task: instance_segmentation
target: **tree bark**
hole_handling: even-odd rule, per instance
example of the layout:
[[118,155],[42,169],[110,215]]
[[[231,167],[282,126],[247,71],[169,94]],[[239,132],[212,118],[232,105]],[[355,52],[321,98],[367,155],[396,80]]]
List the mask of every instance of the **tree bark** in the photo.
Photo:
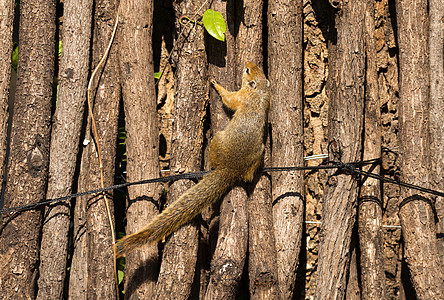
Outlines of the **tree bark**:
[[[385,283],[382,222],[383,221],[380,182],[372,178],[366,178],[361,186],[358,206],[359,210],[358,224],[361,272],[362,294],[362,299],[385,299]],[[376,60],[375,29],[374,14],[374,2],[371,0],[365,1],[365,20],[364,37],[366,57],[366,70],[364,116],[363,160],[377,159],[381,157],[381,152],[380,105],[378,91],[378,82]],[[379,174],[380,169],[379,165],[372,165],[364,170]]]
[[[71,268],[69,297],[75,299],[116,299],[116,293],[113,262],[112,238],[109,221],[106,212],[103,193],[79,198],[76,203],[74,228],[75,233],[73,261]],[[96,122],[104,175],[104,186],[111,186],[114,181],[116,142],[120,95],[118,59],[115,51],[116,47],[115,41],[105,65],[98,81],[93,113]],[[100,1],[95,3],[95,8],[93,42],[93,66],[95,66],[103,55],[110,39],[116,16],[117,4],[113,1]],[[79,177],[79,192],[94,189],[100,187],[100,171],[95,142],[89,135],[89,128],[84,142],[89,142],[82,155],[82,164]],[[107,193],[106,199],[110,205],[112,214],[112,193]]]
[[[253,299],[275,299],[279,297],[278,276],[278,272],[276,268],[277,258],[273,226],[272,211],[271,188],[270,178],[265,174],[256,177],[253,184],[249,185],[248,189],[250,194],[247,202],[248,210],[249,238],[249,260],[248,264],[250,289],[250,297]],[[239,16],[239,25],[238,34],[236,37],[236,51],[237,66],[243,68],[246,62],[251,61],[259,66],[263,66],[263,42],[262,38],[263,30],[263,10],[264,1],[252,1],[237,2],[237,13]],[[270,154],[270,145],[267,141],[264,162],[271,161]],[[241,82],[241,72],[238,72],[237,83]]]
[[[444,92],[444,31],[443,23],[444,17],[444,11],[441,0],[429,0],[429,11],[430,15],[429,38],[430,60],[430,101],[429,115],[431,142],[430,148],[431,160],[431,187],[436,190],[444,191],[444,171],[443,167],[444,163]],[[444,254],[444,197],[436,197],[435,201],[435,205],[438,218],[438,226],[437,226],[439,241],[439,252]],[[444,258],[442,258],[442,265],[444,265]]]
[[[360,1],[343,1],[336,6],[335,23],[336,27],[332,29],[329,46],[329,70],[328,89],[331,101],[329,115],[329,138],[331,145],[331,151],[342,154],[340,158],[343,162],[353,162],[361,159],[361,138],[363,123],[365,64],[364,33],[364,3]],[[345,293],[347,270],[349,265],[351,237],[356,215],[357,183],[353,177],[347,174],[335,174],[331,170],[323,201],[322,218],[316,295],[318,299],[342,299]]]
[[[402,0],[396,2],[397,17],[400,57],[400,101],[399,105],[400,147],[400,180],[425,187],[430,187],[431,175],[429,118],[430,94],[429,86],[430,74],[430,64],[428,52],[428,1],[420,1]],[[429,195],[418,192],[414,190],[401,187],[401,201],[399,213],[405,247],[406,261],[409,268],[414,288],[419,299],[440,299],[444,298],[443,274],[437,245],[435,221]]]
[[[272,137],[272,166],[300,166],[304,165],[303,156],[303,111],[302,42],[303,35],[302,28],[302,1],[296,0],[281,1],[273,0],[268,3],[268,62],[269,78],[271,85],[272,104],[271,109]],[[282,299],[292,299],[301,244],[304,209],[303,197],[304,177],[302,171],[291,171],[293,172],[272,173],[272,188],[274,232],[276,239],[277,261],[279,286]]]
[[[211,261],[211,270],[209,282],[204,299],[235,299],[244,268],[247,250],[248,235],[247,195],[243,186],[235,186],[224,198],[220,207],[219,233],[216,248]],[[209,63],[209,77],[215,80],[229,90],[236,91],[236,72],[240,72],[235,63],[235,41],[233,37],[236,19],[233,2],[214,1],[212,9],[221,12],[224,18],[228,23],[225,42],[221,42],[211,38],[208,42]],[[214,89],[210,89],[211,127],[213,133],[224,129],[229,120],[220,97]]]
[[[88,277],[87,270],[88,264],[87,247],[86,208],[87,196],[76,198],[73,216],[73,225],[72,258],[69,276],[69,283],[68,298],[73,299],[86,300],[87,279]],[[84,140],[84,143],[88,141],[88,145],[84,145],[82,152],[78,183],[78,192],[82,192],[87,191],[87,174],[89,165],[91,137],[90,130],[90,123],[88,123]]]
[[[327,42],[328,38],[326,30],[329,19],[333,14],[327,1],[313,1],[309,0],[303,2],[304,24],[304,65],[303,69],[304,77],[304,155],[314,155],[327,153],[328,139],[328,112],[330,103],[326,89],[326,84],[328,77],[328,59]],[[316,283],[319,246],[319,236],[320,226],[311,222],[321,220],[322,202],[327,180],[327,171],[305,171],[305,191],[304,200],[305,218],[309,223],[304,226],[305,232],[302,247],[301,263],[298,269],[305,275],[305,283],[297,284],[298,289],[302,292],[305,298],[314,298],[316,293]],[[314,159],[304,162],[308,166],[317,166],[324,162],[320,159]]]
[[[180,17],[185,16],[192,18],[196,13],[200,15],[208,8],[209,4],[202,0],[198,1],[188,0],[174,3],[176,12],[176,27],[178,32],[184,31],[178,38],[178,58],[175,76],[175,97],[174,112],[175,116],[172,141],[170,169],[171,174],[177,174],[202,170],[203,123],[205,116],[209,88],[207,74],[206,55],[204,43],[204,29],[200,26],[196,26],[190,22],[184,25],[180,25]],[[156,289],[156,299],[188,299],[195,274],[198,246],[198,233],[195,225],[188,224],[172,234],[165,246]],[[174,183],[170,186],[168,198],[171,203],[178,199],[183,192],[191,186],[191,180],[182,180]]]
[[[357,249],[355,245],[352,246],[351,254],[349,272],[345,297],[346,300],[359,300],[362,298],[361,293],[359,281],[359,275],[357,257]],[[353,239],[353,245],[355,239]]]
[[[113,239],[109,220],[106,212],[105,201],[108,201],[113,217],[112,193],[109,193],[105,199],[102,194],[89,196],[86,203],[87,207],[87,255],[88,259],[87,280],[87,299],[116,299],[116,290],[114,272],[114,260],[112,244]],[[114,183],[116,144],[118,126],[119,104],[121,94],[119,78],[119,66],[117,53],[118,45],[115,40],[112,47],[97,88],[94,107],[94,115],[96,122],[102,161],[104,186],[109,186]],[[111,37],[118,7],[118,1],[111,1],[106,0],[96,2],[95,15],[95,29],[93,39],[93,62],[98,62],[103,55]],[[97,154],[97,149],[95,143],[90,143],[88,178],[86,185],[88,190],[100,187],[100,167]]]
[[[4,206],[9,207],[37,202],[44,199],[48,173],[51,108],[53,85],[54,63],[55,11],[55,1],[37,1],[20,1],[20,19],[19,36],[20,52],[18,66],[18,80],[13,115],[8,176],[5,195]],[[37,273],[39,237],[42,213],[39,209],[16,214],[2,220],[2,229],[0,239],[0,268],[2,276],[0,283],[0,293],[4,299],[16,299],[21,298],[30,299],[35,297]]]
[[[155,178],[159,176],[158,150],[159,140],[155,94],[152,39],[153,19],[153,1],[141,0],[137,1],[121,0],[121,19],[119,41],[119,57],[122,80],[122,90],[125,112],[126,144],[127,158],[127,178],[129,182],[133,182],[149,178]],[[157,244],[152,244],[129,253],[126,257],[125,274],[125,296],[129,299],[149,299],[153,297],[158,270],[159,261]],[[141,185],[128,188],[127,234],[134,233],[143,228],[158,212],[157,204],[161,187],[158,183],[148,185]]]
[[[91,25],[92,1],[88,0],[79,1],[64,1],[64,23],[62,36],[63,48],[59,73],[59,90],[52,132],[50,156],[48,188],[46,198],[51,199],[61,197],[71,193],[78,152],[79,141],[83,117],[87,86],[89,63],[89,47],[84,46],[89,44],[91,36]],[[44,218],[40,254],[40,265],[39,269],[40,275],[38,283],[39,288],[37,298],[41,298],[62,299],[66,271],[69,223],[70,219],[70,202],[65,202],[48,208]]]
[[12,37],[14,14],[14,0],[7,0],[0,3],[0,179],[3,180],[5,165],[7,137],[7,123],[9,115],[8,106],[11,70],[11,55],[13,46]]

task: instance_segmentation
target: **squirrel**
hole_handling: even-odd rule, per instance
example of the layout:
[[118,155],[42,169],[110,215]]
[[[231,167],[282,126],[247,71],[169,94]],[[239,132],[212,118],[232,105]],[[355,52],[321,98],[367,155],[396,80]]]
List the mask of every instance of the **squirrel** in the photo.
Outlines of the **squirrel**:
[[235,112],[225,129],[216,133],[210,144],[209,153],[209,164],[213,170],[207,174],[195,185],[186,191],[178,200],[174,202],[158,215],[145,227],[138,232],[127,236],[117,241],[115,247],[117,256],[121,256],[147,243],[158,242],[175,231],[198,215],[204,208],[222,197],[227,190],[238,181],[251,182],[257,169],[261,163],[264,151],[264,132],[270,104],[269,88],[270,84],[261,69],[252,63],[247,62],[243,70],[242,83],[241,89],[235,92],[229,92],[214,80],[211,82],[225,105]]

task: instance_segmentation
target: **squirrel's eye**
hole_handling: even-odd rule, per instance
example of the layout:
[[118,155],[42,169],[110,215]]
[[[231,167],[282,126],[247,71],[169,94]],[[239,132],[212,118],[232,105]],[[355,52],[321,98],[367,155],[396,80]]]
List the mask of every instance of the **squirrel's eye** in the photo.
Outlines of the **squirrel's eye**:
[[250,74],[250,69],[246,67],[245,67],[243,71],[245,74]]
[[253,80],[248,82],[248,86],[252,89],[256,89],[256,82]]

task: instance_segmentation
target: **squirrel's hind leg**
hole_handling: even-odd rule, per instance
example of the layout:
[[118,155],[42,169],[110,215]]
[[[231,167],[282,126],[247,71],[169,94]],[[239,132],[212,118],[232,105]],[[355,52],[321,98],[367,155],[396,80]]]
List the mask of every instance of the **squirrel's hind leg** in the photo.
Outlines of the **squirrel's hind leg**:
[[242,177],[245,182],[252,182],[256,171],[260,165],[262,161],[262,157],[264,152],[264,145],[262,145],[262,149],[254,154],[252,161],[253,161],[251,165],[248,167],[246,171]]

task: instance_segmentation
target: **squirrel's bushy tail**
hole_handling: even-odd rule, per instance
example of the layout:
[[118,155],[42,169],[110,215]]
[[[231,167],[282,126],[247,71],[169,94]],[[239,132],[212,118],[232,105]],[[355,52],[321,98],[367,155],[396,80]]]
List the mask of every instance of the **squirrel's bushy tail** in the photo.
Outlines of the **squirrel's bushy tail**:
[[202,178],[199,183],[195,185],[188,190],[177,200],[168,206],[162,213],[158,215],[144,228],[138,232],[127,236],[117,241],[115,245],[117,256],[120,256],[131,251],[136,248],[148,243],[156,242],[169,235],[194,218],[208,205],[222,197],[228,188],[235,183],[234,175],[230,172],[225,170],[213,170]]

